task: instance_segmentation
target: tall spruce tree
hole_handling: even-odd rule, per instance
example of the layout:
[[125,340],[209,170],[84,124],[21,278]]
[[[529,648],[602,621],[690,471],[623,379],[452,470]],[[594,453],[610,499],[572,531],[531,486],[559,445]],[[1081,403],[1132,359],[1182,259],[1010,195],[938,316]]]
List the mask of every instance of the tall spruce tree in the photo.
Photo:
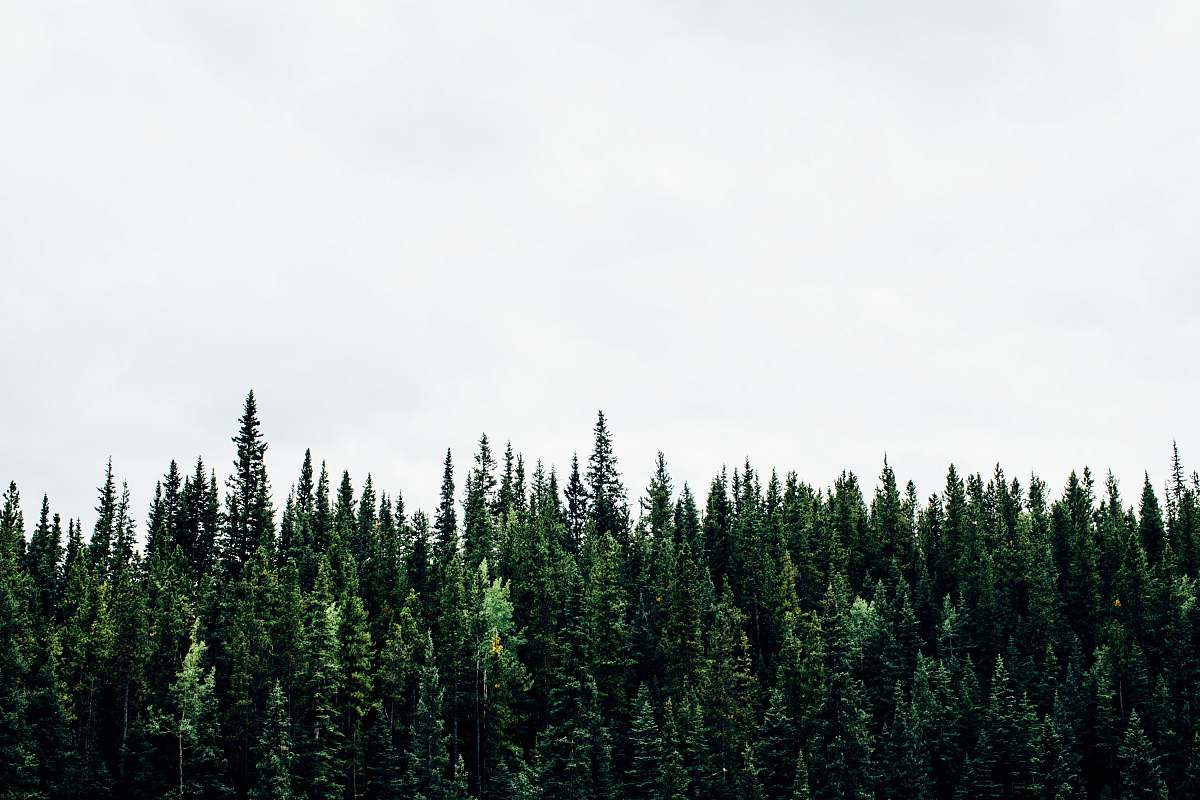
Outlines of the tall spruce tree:
[[250,391],[246,397],[237,435],[232,439],[237,448],[233,468],[227,482],[225,532],[222,556],[228,573],[234,577],[240,574],[242,567],[256,548],[262,547],[271,552],[274,542],[273,508],[264,457],[267,446],[260,429],[254,392]]
[[587,497],[591,520],[598,536],[611,535],[620,543],[624,543],[627,535],[628,517],[624,491],[613,450],[612,440],[604,414],[600,410],[593,431],[594,436],[593,449],[588,464],[586,474]]

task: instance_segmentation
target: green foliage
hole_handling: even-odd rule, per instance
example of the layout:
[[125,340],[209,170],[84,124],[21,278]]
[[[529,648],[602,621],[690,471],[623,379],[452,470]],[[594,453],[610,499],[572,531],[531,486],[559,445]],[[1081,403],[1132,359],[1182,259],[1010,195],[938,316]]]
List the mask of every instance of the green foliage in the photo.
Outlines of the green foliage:
[[271,687],[263,714],[261,730],[257,745],[258,757],[255,774],[249,793],[251,800],[291,800],[295,795],[292,775],[294,756],[291,750],[290,728],[283,693],[277,682]]
[[206,646],[198,637],[199,623],[192,628],[190,645],[171,690],[173,710],[159,719],[158,723],[163,733],[174,739],[176,746],[176,782],[170,791],[170,796],[181,798],[225,798],[233,795],[227,783],[227,764],[221,744],[218,707],[215,686],[215,670],[204,665]]
[[9,483],[0,507],[0,798],[225,798],[651,800],[1087,798],[1193,797],[1200,792],[1200,479],[1188,475],[1176,450],[1164,494],[1145,476],[1135,510],[1110,475],[1098,493],[1089,469],[1078,470],[1053,497],[1044,482],[948,471],[943,489],[923,503],[886,458],[874,488],[845,471],[826,489],[747,463],[713,478],[701,505],[686,484],[678,489],[660,452],[643,497],[627,497],[607,419],[598,415],[586,464],[573,457],[561,487],[555,469],[507,447],[498,460],[485,436],[459,486],[447,451],[437,503],[427,515],[368,475],[356,490],[346,469],[333,484],[309,451],[276,520],[256,400],[246,397],[225,489],[201,459],[186,474],[171,460],[139,529],[127,488],[107,463],[87,541],[82,520],[62,520],[45,497],[27,529],[17,485]]
[[1168,796],[1167,786],[1163,780],[1152,745],[1145,735],[1138,713],[1134,711],[1130,717],[1119,753],[1121,765],[1121,785],[1122,797],[1126,800],[1165,800]]

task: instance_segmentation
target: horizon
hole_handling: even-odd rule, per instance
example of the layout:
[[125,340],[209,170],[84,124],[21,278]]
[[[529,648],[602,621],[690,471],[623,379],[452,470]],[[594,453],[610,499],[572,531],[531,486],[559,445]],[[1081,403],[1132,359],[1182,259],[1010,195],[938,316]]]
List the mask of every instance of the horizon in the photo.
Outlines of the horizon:
[[[759,480],[764,483],[774,471],[782,482],[790,473],[819,493],[827,493],[842,473],[853,475],[867,501],[876,489],[885,463],[893,469],[898,487],[903,490],[910,481],[914,483],[919,508],[926,508],[932,494],[944,497],[946,473],[952,466],[962,480],[978,475],[985,486],[994,481],[996,467],[1002,470],[1008,485],[1017,480],[1023,493],[1027,493],[1032,477],[1044,482],[1048,502],[1059,498],[1071,475],[1090,472],[1096,489],[1095,500],[1100,501],[1110,470],[1097,470],[1086,464],[1073,467],[1056,481],[1036,471],[1022,475],[1011,472],[1000,462],[987,469],[962,470],[954,460],[947,462],[940,484],[925,490],[902,471],[885,452],[875,472],[866,474],[849,468],[835,469],[825,482],[773,464],[761,464],[749,455],[737,462],[723,463],[701,480],[681,479],[673,468],[669,453],[662,452],[672,483],[672,499],[677,500],[684,484],[690,488],[703,515],[703,506],[713,480],[726,472],[730,480],[748,462]],[[356,472],[352,465],[330,465],[318,452],[312,454],[313,464],[327,469],[332,486],[347,471],[358,498],[365,478],[371,476],[376,496],[402,494],[409,516],[419,510],[432,515],[441,478],[442,459],[430,466],[430,490],[425,502],[414,502],[414,495],[403,486],[386,483],[372,470]],[[114,479],[118,486],[127,485],[137,527],[138,543],[144,545],[145,522],[154,492],[153,485],[160,482],[172,459],[185,477],[195,470],[196,458],[169,457],[162,471],[148,483],[136,484],[123,473],[118,462],[110,456]],[[653,471],[653,456],[644,480],[635,482],[621,451],[619,430],[613,427],[610,416],[604,415],[613,436],[614,453],[624,483],[632,521],[637,522],[640,516],[640,501],[646,498],[646,486]],[[19,480],[5,477],[4,486],[15,483],[22,499],[22,509],[26,516],[27,537],[32,533],[30,514],[36,514],[44,495],[49,497],[51,513],[80,523],[89,534],[92,521],[88,514],[65,513],[47,492],[28,493]],[[295,483],[295,478],[280,479],[286,473],[272,464],[269,422],[263,421],[264,439],[268,446],[265,459],[271,489],[274,515],[277,524]],[[514,459],[523,459],[527,481],[539,460],[547,472],[558,476],[561,495],[569,469],[570,457],[560,464],[522,451],[514,445]],[[465,474],[473,467],[479,439],[477,435],[474,449],[458,454],[451,448],[458,505],[465,504]],[[1124,507],[1137,512],[1143,481],[1132,485],[1114,474]],[[207,474],[215,473],[219,490],[224,497],[227,473],[221,470],[221,462],[199,453]],[[1144,472],[1160,501],[1165,501],[1169,488],[1169,466],[1162,481],[1156,481],[1150,469]],[[484,432],[500,468],[507,440],[498,439]],[[1173,440],[1174,453],[1179,455],[1186,477],[1196,484],[1198,472],[1189,468],[1185,454]],[[591,451],[590,445],[575,451],[583,468]],[[298,476],[305,451],[313,450],[305,447],[291,472]],[[92,491],[93,496],[101,489],[104,468]],[[232,437],[228,437],[231,457],[234,451]],[[139,507],[139,500],[143,495],[146,499]],[[236,418],[230,430],[236,431]],[[250,389],[257,402],[259,395]],[[265,420],[260,410],[258,419]]]

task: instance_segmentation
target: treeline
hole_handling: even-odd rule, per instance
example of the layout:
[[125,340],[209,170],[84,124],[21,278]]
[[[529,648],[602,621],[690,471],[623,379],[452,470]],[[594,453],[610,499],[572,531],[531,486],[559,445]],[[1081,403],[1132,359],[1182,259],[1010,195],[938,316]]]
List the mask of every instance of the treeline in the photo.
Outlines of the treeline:
[[746,464],[716,476],[701,496],[673,484],[661,454],[640,500],[631,508],[602,414],[585,464],[573,458],[565,477],[481,439],[471,464],[458,475],[447,452],[439,503],[430,516],[363,479],[331,475],[307,453],[283,509],[274,509],[253,393],[240,420],[232,471],[223,484],[202,461],[185,473],[173,460],[158,485],[142,531],[109,463],[89,537],[80,520],[61,520],[44,497],[28,530],[16,485],[8,486],[0,522],[0,795],[16,798],[542,798],[546,800],[828,798],[1200,798],[1200,478],[1184,473],[1177,453],[1161,499],[1148,477],[1132,503],[1111,477],[1098,487],[1089,471],[1071,475],[1055,499],[1041,480],[948,473],[944,490],[924,500],[885,463],[871,494],[848,472],[823,489]]

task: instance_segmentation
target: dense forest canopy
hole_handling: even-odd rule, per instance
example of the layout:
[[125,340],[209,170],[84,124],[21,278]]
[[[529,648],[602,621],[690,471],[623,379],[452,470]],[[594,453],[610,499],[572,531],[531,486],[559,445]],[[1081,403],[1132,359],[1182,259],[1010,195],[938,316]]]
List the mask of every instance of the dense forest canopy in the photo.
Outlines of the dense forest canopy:
[[234,439],[235,459],[223,483],[203,460],[185,468],[170,460],[141,528],[110,462],[99,488],[95,520],[60,519],[47,499],[25,509],[16,485],[9,483],[0,520],[0,796],[15,798],[542,798],[546,800],[828,798],[1200,798],[1200,477],[1183,471],[1177,449],[1161,492],[1147,479],[1132,497],[1083,468],[1053,494],[1039,478],[947,474],[944,490],[924,499],[885,462],[873,490],[844,472],[826,489],[744,463],[700,489],[675,485],[660,453],[649,484],[631,503],[603,413],[596,420],[592,452],[560,475],[482,437],[466,467],[446,454],[439,500],[431,514],[407,508],[403,496],[305,457],[282,509],[274,508],[254,394],[249,395]]

